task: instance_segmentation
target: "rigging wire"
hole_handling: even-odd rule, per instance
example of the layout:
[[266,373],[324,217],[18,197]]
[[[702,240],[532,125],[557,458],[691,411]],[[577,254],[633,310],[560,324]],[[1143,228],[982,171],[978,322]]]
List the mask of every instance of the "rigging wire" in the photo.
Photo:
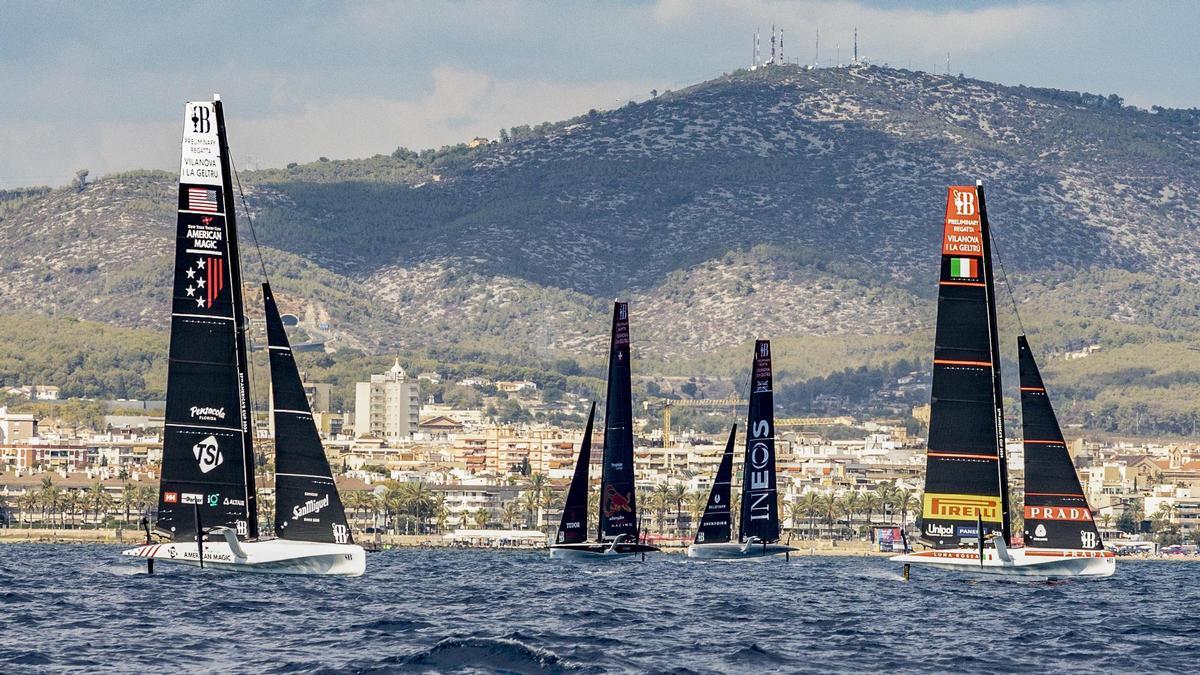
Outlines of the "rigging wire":
[[1020,331],[1022,335],[1027,334],[1022,321],[1012,288],[1012,284],[1009,280],[1000,249],[997,238],[990,227],[988,229],[988,235],[995,253],[996,260],[1000,269],[1002,279],[1019,326]]
[[[245,216],[251,232],[264,281],[269,284],[269,277],[267,273],[261,247],[258,240],[251,213],[249,209],[236,167],[231,150],[229,152],[229,160]],[[250,394],[252,409],[257,410],[263,409],[259,401],[259,387],[255,386],[257,375],[252,356],[247,354],[247,363],[249,370],[249,380],[247,384]],[[251,421],[251,432],[255,434],[254,425],[254,419],[252,414]],[[256,461],[262,456],[256,455]],[[248,324],[245,329],[249,333]]]

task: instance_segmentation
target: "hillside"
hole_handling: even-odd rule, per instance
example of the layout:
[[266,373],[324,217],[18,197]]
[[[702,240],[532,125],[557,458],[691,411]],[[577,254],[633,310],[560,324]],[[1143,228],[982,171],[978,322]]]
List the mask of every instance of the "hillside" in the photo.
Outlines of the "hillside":
[[[755,336],[795,337],[798,345],[894,336],[897,359],[927,352],[945,185],[984,178],[996,237],[1025,323],[1040,349],[1055,354],[1095,343],[1140,354],[1172,353],[1200,327],[1200,250],[1188,238],[1198,225],[1200,117],[1196,112],[1124,107],[1120,99],[875,67],[808,70],[785,66],[738,72],[648,101],[514,133],[508,143],[295,165],[243,175],[268,271],[286,309],[303,317],[305,330],[339,349],[518,353],[549,363],[566,356],[591,365],[601,357],[611,297],[631,298],[637,354],[648,372],[731,376],[742,373],[744,344]],[[105,177],[82,190],[61,189],[0,200],[0,312],[79,318],[152,331],[165,325],[174,177],[157,171]],[[844,360],[811,365],[807,353],[789,356],[791,378],[814,377],[882,358],[857,352]],[[1063,363],[1062,382],[1091,401],[1113,396],[1076,383],[1086,361]],[[1171,375],[1186,380],[1200,369],[1186,358]],[[1136,395],[1150,401],[1159,383]],[[1006,329],[1016,322],[1006,306]],[[229,123],[236,136],[236,106]]]

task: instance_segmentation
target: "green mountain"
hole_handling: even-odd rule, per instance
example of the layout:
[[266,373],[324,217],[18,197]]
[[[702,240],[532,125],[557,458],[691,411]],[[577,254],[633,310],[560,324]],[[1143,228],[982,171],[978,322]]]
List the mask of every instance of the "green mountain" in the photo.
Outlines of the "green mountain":
[[[297,165],[242,175],[266,269],[287,311],[300,315],[305,334],[339,350],[334,359],[384,351],[482,363],[492,357],[550,371],[565,358],[591,374],[599,374],[611,297],[631,299],[635,350],[644,374],[712,379],[713,391],[745,377],[749,340],[764,335],[780,340],[781,381],[804,393],[786,401],[797,413],[811,407],[810,392],[886,388],[902,365],[924,371],[930,348],[941,217],[946,185],[984,179],[997,243],[1013,296],[1001,288],[1003,331],[1013,336],[1021,319],[1072,422],[1119,431],[1182,432],[1200,404],[1200,355],[1185,348],[1198,326],[1200,251],[1190,240],[1196,228],[1200,111],[1125,107],[1118,97],[1020,87],[871,66],[812,70],[783,66],[740,72],[615,110],[507,133],[508,142]],[[156,332],[166,326],[174,176],[140,172],[106,177],[84,188],[0,194],[0,312],[87,320]],[[38,379],[38,373],[15,370],[7,381]],[[1065,354],[1095,345],[1086,358],[1066,361]]]

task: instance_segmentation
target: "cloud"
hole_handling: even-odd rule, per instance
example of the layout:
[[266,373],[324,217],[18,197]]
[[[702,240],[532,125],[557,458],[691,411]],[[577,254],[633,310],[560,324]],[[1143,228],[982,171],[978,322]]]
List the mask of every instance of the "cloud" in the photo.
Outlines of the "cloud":
[[[613,108],[632,98],[644,98],[655,84],[648,81],[607,81],[573,84],[534,79],[499,79],[482,72],[450,65],[438,65],[431,73],[433,85],[429,93],[406,99],[379,97],[347,97],[319,100],[296,98],[282,79],[269,87],[270,111],[252,116],[240,112],[236,98],[225,96],[232,150],[242,165],[281,166],[292,161],[311,161],[322,155],[336,158],[361,157],[390,152],[398,146],[421,149],[467,141],[476,136],[495,137],[501,127],[560,120],[597,108]],[[176,169],[181,122],[174,118],[142,123],[122,122],[19,122],[0,126],[0,146],[9,150],[0,157],[0,184],[65,183],[76,169],[87,167],[96,175],[137,168]]]

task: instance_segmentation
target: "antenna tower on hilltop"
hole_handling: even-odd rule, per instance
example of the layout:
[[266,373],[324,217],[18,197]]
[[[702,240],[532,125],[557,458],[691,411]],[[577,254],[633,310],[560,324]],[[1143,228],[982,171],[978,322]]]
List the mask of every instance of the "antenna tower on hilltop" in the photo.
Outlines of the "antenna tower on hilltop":
[[854,28],[853,47],[853,62],[856,66],[859,61],[858,55],[857,32],[857,27]]

